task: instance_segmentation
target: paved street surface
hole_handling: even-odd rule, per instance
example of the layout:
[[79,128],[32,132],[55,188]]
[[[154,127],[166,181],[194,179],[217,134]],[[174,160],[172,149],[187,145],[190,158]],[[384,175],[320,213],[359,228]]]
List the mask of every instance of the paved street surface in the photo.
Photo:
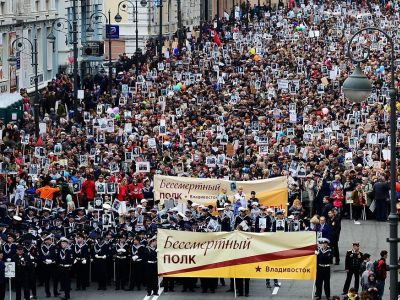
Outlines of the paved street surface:
[[[331,281],[331,285],[332,295],[337,294],[341,294],[345,278],[344,263],[344,254],[347,249],[350,249],[352,241],[356,240],[360,241],[362,252],[368,252],[373,256],[373,260],[377,259],[382,249],[388,249],[388,245],[386,242],[389,228],[387,223],[378,223],[374,221],[370,221],[364,222],[360,225],[355,225],[348,220],[344,220],[342,225],[341,242],[340,240],[341,263],[339,266],[333,265]],[[228,286],[223,287],[219,286],[215,294],[202,294],[200,288],[196,289],[196,293],[181,293],[182,286],[175,286],[175,292],[166,294],[161,292],[159,297],[155,296],[147,297],[145,291],[116,291],[110,288],[106,291],[99,292],[95,283],[85,292],[75,291],[74,282],[72,286],[71,298],[78,300],[140,299],[151,300],[161,299],[164,300],[186,299],[190,296],[190,300],[203,300],[205,296],[209,299],[233,299],[234,293],[226,293]],[[289,281],[281,280],[282,284],[280,288],[270,289],[266,289],[265,284],[265,280],[250,280],[250,295],[249,299],[277,299],[281,300],[306,299],[311,299],[313,282],[307,281]],[[39,288],[38,295],[39,299],[45,298],[44,290]],[[387,281],[384,299],[389,299],[388,292],[389,277]],[[229,286],[229,278],[225,281]],[[6,300],[9,296],[7,291]]]

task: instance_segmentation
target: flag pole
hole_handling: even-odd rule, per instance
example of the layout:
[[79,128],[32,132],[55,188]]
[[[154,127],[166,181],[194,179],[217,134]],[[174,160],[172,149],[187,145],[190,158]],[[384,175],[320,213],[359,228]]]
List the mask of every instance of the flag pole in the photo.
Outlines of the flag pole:
[[237,298],[236,285],[236,278],[234,278],[234,297]]

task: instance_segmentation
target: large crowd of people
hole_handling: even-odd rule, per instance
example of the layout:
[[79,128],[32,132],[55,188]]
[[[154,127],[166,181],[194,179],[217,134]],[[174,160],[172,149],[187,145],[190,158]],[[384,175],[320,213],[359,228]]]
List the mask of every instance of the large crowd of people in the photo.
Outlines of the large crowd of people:
[[[389,127],[388,84],[390,80],[387,41],[382,35],[366,32],[354,45],[355,52],[367,44],[372,54],[362,67],[373,83],[373,92],[365,103],[351,103],[344,98],[340,87],[352,70],[352,63],[346,56],[346,43],[355,31],[366,26],[376,26],[393,34],[396,41],[400,38],[395,31],[399,23],[399,3],[395,1],[290,1],[287,5],[251,7],[245,5],[230,16],[187,32],[182,46],[177,40],[165,41],[162,58],[157,56],[155,44],[150,40],[141,58],[122,55],[110,89],[106,73],[84,77],[79,84],[84,93],[78,108],[74,107],[72,78],[66,74],[57,75],[41,93],[40,118],[40,138],[36,137],[32,103],[24,92],[23,119],[5,124],[0,120],[0,208],[3,261],[15,260],[17,276],[15,280],[16,300],[21,299],[21,288],[25,299],[36,296],[36,282],[45,285],[46,296],[51,296],[49,281],[53,280],[53,295],[59,295],[58,282],[68,300],[70,296],[70,270],[75,274],[77,290],[85,290],[90,278],[98,282],[98,289],[105,289],[114,280],[116,289],[140,289],[145,282],[149,294],[158,294],[156,239],[157,228],[196,231],[207,231],[211,221],[215,230],[229,231],[240,229],[243,219],[254,232],[314,230],[321,241],[319,272],[330,263],[325,254],[328,241],[336,264],[340,264],[339,241],[342,217],[353,218],[355,227],[367,219],[387,221],[389,192]],[[255,193],[240,203],[237,210],[233,211],[237,198],[222,191],[212,206],[201,206],[188,199],[184,211],[173,208],[167,209],[153,194],[153,178],[155,174],[203,178],[217,178],[242,181],[288,176],[289,206],[283,211],[260,204]],[[385,278],[362,274],[360,289],[358,282],[360,265],[365,256],[358,254],[346,259],[346,265],[352,263],[343,291],[350,300],[363,288],[370,299],[382,299]],[[202,279],[201,290],[214,292],[219,282]],[[182,278],[183,291],[193,291],[197,280]],[[173,291],[176,280],[164,279],[164,291]],[[238,294],[249,295],[249,284],[244,283],[238,287]],[[0,298],[4,299],[5,283],[0,281]],[[317,285],[317,298],[322,292],[323,278]],[[349,289],[352,275],[356,277],[355,287]],[[97,274],[109,274],[105,279]],[[400,71],[397,66],[396,80]]]

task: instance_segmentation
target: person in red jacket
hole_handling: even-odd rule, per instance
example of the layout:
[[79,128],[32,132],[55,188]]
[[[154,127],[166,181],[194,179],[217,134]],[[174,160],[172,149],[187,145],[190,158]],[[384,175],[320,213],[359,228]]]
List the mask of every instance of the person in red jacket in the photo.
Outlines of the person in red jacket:
[[387,277],[387,272],[389,269],[387,263],[386,265],[386,260],[388,255],[388,251],[384,250],[383,249],[380,253],[381,258],[377,261],[377,264],[375,268],[376,281],[378,290],[378,298],[379,300],[383,299],[383,297],[385,286],[385,281]]
[[119,186],[119,192],[117,198],[120,201],[127,201],[128,199],[129,191],[128,187],[127,180],[126,178],[123,178]]
[[89,201],[90,202],[94,200],[95,194],[95,182],[92,175],[88,175],[86,180],[83,182],[81,191],[80,195],[82,202],[82,203],[85,207]]
[[145,198],[144,197],[143,190],[144,186],[141,181],[140,183],[135,176],[134,178],[133,176],[133,180],[132,182],[129,186],[129,196],[131,204],[136,205],[140,204],[141,200]]
[[333,199],[333,203],[334,207],[336,207],[339,212],[340,213],[342,209],[343,205],[344,197],[343,192],[340,186],[336,186],[336,187],[332,194],[331,198]]

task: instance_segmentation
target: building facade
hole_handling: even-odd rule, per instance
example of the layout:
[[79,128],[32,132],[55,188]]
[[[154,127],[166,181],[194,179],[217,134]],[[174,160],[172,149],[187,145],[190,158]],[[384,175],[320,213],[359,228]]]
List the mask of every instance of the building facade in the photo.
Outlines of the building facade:
[[[76,9],[78,35],[78,55],[79,75],[97,72],[105,68],[103,62],[109,59],[108,42],[105,32],[105,26],[108,21],[113,25],[119,25],[119,38],[112,40],[112,61],[117,60],[119,55],[125,52],[129,55],[133,55],[136,51],[136,25],[138,33],[138,48],[143,50],[146,40],[153,38],[157,39],[160,31],[160,14],[162,10],[162,35],[171,40],[175,35],[178,28],[178,16],[180,12],[182,27],[190,30],[200,25],[201,20],[207,19],[212,20],[217,14],[218,8],[220,17],[224,17],[224,12],[231,13],[233,5],[240,5],[241,0],[71,0],[0,0],[0,93],[11,92],[16,92],[25,87],[29,92],[34,90],[34,76],[32,64],[32,55],[29,43],[24,41],[24,51],[17,51],[11,45],[17,38],[22,37],[34,43],[36,36],[38,55],[38,74],[39,88],[43,87],[58,73],[63,71],[72,74],[73,70],[73,40],[72,29],[74,4]],[[85,53],[85,47],[92,42],[105,43],[100,46],[104,54],[98,55]],[[17,55],[17,66],[10,66],[7,59],[10,55]],[[62,23],[61,30],[56,30],[54,25],[56,19],[60,19],[56,23]],[[51,33],[55,35],[55,42],[46,38]],[[117,23],[114,18],[118,13],[121,17],[121,21]],[[94,29],[93,33],[87,32],[89,25]],[[257,4],[259,0],[252,0],[251,4]],[[137,7],[137,21],[136,18],[136,5]],[[264,4],[265,0],[259,3]]]
[[[227,12],[229,15],[232,11],[233,7],[242,5],[242,3],[244,3],[248,2],[250,5],[252,7],[260,5],[261,6],[270,4],[272,6],[279,4],[279,0],[202,0],[202,6],[204,10],[204,2],[208,1],[208,16],[207,16],[209,20],[217,16],[219,9],[219,15],[221,18],[224,16],[224,12]],[[289,0],[283,0],[282,2],[286,4]],[[202,11],[202,15],[204,14]]]
[[[57,73],[64,72],[72,74],[73,70],[73,41],[72,28],[74,3],[76,9],[79,76],[87,65],[94,60],[98,64],[104,57],[83,55],[83,46],[88,40],[86,30],[90,21],[91,14],[95,11],[102,11],[102,0],[0,0],[0,93],[17,92],[22,88],[26,88],[31,93],[34,89],[34,71],[32,65],[32,55],[31,46],[27,40],[31,41],[33,45],[36,37],[38,57],[38,75],[39,89],[43,88]],[[22,51],[18,51],[12,45],[15,40],[20,37],[24,38]],[[8,62],[9,55],[16,55],[18,64],[11,66]],[[51,41],[47,37],[52,33],[56,37],[55,41]],[[62,27],[52,26],[59,22]]]
[[[39,87],[45,86],[48,80],[52,78],[57,71],[57,58],[53,51],[53,45],[48,42],[46,38],[51,29],[52,23],[57,15],[59,0],[0,0],[0,93],[17,92],[21,88],[25,88],[29,91],[34,90],[34,74],[32,64],[32,50],[28,40],[34,45],[35,36],[37,39],[38,61],[38,75]],[[13,46],[13,42],[20,37],[24,37],[22,51],[17,51]],[[10,55],[15,55],[17,58],[17,64],[11,67],[7,60]]]
[[[138,30],[138,45],[141,50],[144,47],[146,40],[150,38],[157,38],[159,34],[160,18],[160,1],[162,1],[162,31],[163,35],[171,39],[177,31],[178,25],[178,5],[180,2],[180,7],[182,26],[190,30],[194,27],[200,25],[200,4],[202,0],[152,0],[150,1],[131,0],[123,2],[128,6],[123,10],[121,3],[119,13],[122,18],[121,22],[119,23],[120,39],[112,42],[112,46],[113,58],[117,58],[117,53],[121,54],[122,49],[129,55],[133,55],[136,50],[136,26],[135,11],[137,2],[138,12],[137,24]],[[104,4],[104,12],[111,11],[111,15],[115,17],[118,12],[118,8],[120,1],[106,1]],[[113,19],[113,24],[117,24]]]

